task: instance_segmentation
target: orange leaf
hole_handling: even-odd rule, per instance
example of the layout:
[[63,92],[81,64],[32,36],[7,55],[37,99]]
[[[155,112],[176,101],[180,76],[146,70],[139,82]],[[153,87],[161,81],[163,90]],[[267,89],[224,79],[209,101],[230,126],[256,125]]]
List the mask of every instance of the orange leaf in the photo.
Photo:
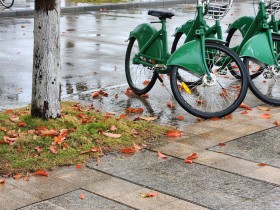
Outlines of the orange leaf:
[[10,119],[9,117],[10,121],[15,122],[19,122],[19,117],[16,115],[10,115]]
[[115,96],[115,99],[118,99],[119,95],[117,94],[115,94],[114,98]]
[[92,98],[97,98],[101,95],[100,94],[99,92],[95,92],[91,94]]
[[141,197],[146,198],[154,197],[158,196],[158,193],[157,192],[154,192],[150,193],[140,193]]
[[143,83],[144,85],[148,85],[150,82],[150,80],[144,80]]
[[198,158],[198,157],[197,153],[193,153],[188,157],[185,159],[192,160]]
[[264,119],[269,119],[273,116],[272,115],[268,113],[265,113],[261,115],[261,118]]
[[5,179],[0,179],[0,184],[3,184],[7,181]]
[[119,138],[123,135],[119,134],[116,134],[104,132],[102,132],[102,134],[108,137],[115,138]]
[[232,114],[228,114],[230,115],[227,115],[223,118],[226,119],[232,119],[233,118]]
[[18,127],[26,127],[28,125],[24,122],[19,122],[18,125]]
[[143,94],[139,97],[144,98],[148,98],[150,96],[147,94]]
[[203,122],[203,119],[199,117],[198,116],[197,121],[198,123]]
[[268,165],[265,163],[258,163],[257,166],[261,166],[262,167]]
[[82,193],[80,193],[79,197],[80,199],[84,199],[85,197],[86,196]]
[[181,121],[184,120],[184,116],[178,116],[177,119]]
[[136,94],[131,90],[132,89],[128,87],[125,92],[125,95],[132,96]]
[[29,181],[29,177],[28,176],[24,176],[23,180],[24,178],[24,181]]
[[39,153],[43,151],[43,148],[39,146],[37,146],[36,145],[35,150]]
[[122,153],[127,154],[133,154],[137,151],[135,149],[129,148],[122,148],[121,151]]
[[21,174],[17,174],[12,177],[17,180],[21,178],[23,176]]
[[38,176],[44,176],[48,177],[50,175],[44,170],[38,170],[34,172],[33,175]]
[[184,162],[190,164],[192,164],[192,160],[186,159],[185,158]]
[[158,157],[163,159],[167,159],[167,156],[163,154],[158,151],[157,156],[158,154]]
[[76,168],[79,169],[81,169],[83,165],[81,164],[76,164]]
[[210,118],[210,120],[215,121],[217,121],[221,119],[218,117],[212,117],[214,118]]
[[225,146],[225,143],[220,143],[217,145],[221,146]]
[[9,130],[5,127],[0,127],[0,131],[7,132]]
[[248,112],[247,110],[243,110],[245,111],[241,112],[241,114],[245,115],[249,113]]
[[53,145],[49,147],[50,151],[54,154],[57,154],[58,153],[58,149],[59,149],[57,146]]
[[181,137],[182,136],[182,132],[177,130],[172,130],[168,131],[166,135],[169,137]]
[[134,142],[133,145],[136,151],[137,150],[142,150],[142,148],[136,144]]
[[273,123],[277,126],[279,126],[280,125],[279,121],[275,120]]
[[172,101],[168,101],[170,102],[167,102],[167,106],[172,109],[175,109],[175,106]]
[[248,105],[243,102],[242,102],[239,107],[240,108],[244,108],[251,111],[252,109],[252,108],[248,106]]
[[271,108],[267,107],[258,106],[258,110],[265,111],[269,111],[270,109]]

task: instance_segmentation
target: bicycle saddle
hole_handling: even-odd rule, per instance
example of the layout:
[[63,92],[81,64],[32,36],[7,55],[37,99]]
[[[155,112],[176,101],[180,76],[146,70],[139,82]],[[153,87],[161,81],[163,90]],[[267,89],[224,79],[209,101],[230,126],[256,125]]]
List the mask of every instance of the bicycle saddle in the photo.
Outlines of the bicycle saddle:
[[160,11],[156,10],[149,10],[148,13],[148,15],[154,16],[160,18],[169,18],[171,19],[175,14],[171,12]]

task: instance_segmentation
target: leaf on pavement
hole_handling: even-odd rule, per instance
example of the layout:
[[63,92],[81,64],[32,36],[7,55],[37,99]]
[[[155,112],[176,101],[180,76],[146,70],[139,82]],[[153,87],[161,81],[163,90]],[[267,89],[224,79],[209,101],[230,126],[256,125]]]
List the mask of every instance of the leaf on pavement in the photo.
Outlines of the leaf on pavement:
[[13,177],[13,179],[17,180],[21,178],[23,176],[20,174],[15,174]]
[[157,155],[158,157],[163,159],[167,159],[167,156],[158,151]]
[[165,134],[169,137],[181,137],[182,136],[182,132],[177,130],[171,130],[169,131]]
[[276,120],[272,123],[275,124],[277,126],[279,126],[280,125],[279,121]]
[[6,180],[4,179],[0,179],[0,184],[5,184]]
[[170,102],[167,102],[167,106],[171,109],[175,109],[175,106],[172,101],[168,101]]
[[177,115],[177,119],[181,121],[184,120],[184,116],[180,116],[182,115],[178,116]]
[[158,196],[158,193],[157,192],[153,192],[151,193],[140,193],[140,196],[143,198],[147,198],[154,197]]
[[243,102],[242,102],[239,107],[239,108],[243,108],[251,111],[252,109],[252,108],[248,106],[248,105]]
[[80,199],[84,199],[85,197],[86,196],[82,193],[80,193],[79,197]]
[[121,153],[128,154],[133,154],[137,151],[135,149],[129,148],[122,148],[121,151]]
[[270,107],[268,107],[258,106],[258,110],[265,111],[269,111],[270,109]]
[[219,143],[218,145],[222,147],[226,145],[225,143]]
[[44,176],[48,177],[50,175],[44,170],[38,170],[34,172],[33,175],[36,176]]
[[268,113],[265,113],[261,115],[261,118],[264,119],[269,119],[273,116],[272,115]]
[[81,164],[76,164],[76,168],[79,169],[80,169],[84,166]]
[[268,165],[265,163],[258,163],[257,166],[261,166],[262,167]]
[[157,117],[146,117],[140,116],[139,118],[146,121],[153,121],[157,119]]
[[106,132],[102,132],[103,135],[111,138],[119,138],[123,135],[119,134],[115,134]]
[[136,151],[137,150],[142,150],[142,148],[136,144],[134,142],[133,145]]
[[246,111],[245,109],[244,111],[240,113],[243,115],[247,115],[248,113],[247,109]]

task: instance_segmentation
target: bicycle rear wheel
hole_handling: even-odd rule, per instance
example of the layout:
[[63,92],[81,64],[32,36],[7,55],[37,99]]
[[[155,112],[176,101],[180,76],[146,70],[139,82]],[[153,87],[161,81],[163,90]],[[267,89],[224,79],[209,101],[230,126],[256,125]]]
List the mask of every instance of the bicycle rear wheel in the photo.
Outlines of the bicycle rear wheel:
[[158,75],[155,71],[148,67],[146,67],[141,64],[133,64],[132,60],[135,55],[139,52],[139,48],[137,40],[133,37],[131,37],[129,42],[126,54],[125,63],[125,69],[127,81],[130,87],[133,91],[135,93],[138,95],[141,95],[146,93],[150,91],[154,85],[157,79]]
[[0,2],[5,8],[9,8],[12,7],[13,3],[14,5],[14,0],[0,0]]
[[[238,56],[226,46],[216,43],[206,41],[205,50],[206,62],[213,79],[210,81],[207,80],[207,75],[196,76],[196,80],[202,82],[189,87],[189,91],[184,91],[187,89],[182,87],[178,76],[186,79],[190,76],[195,77],[191,72],[178,66],[173,66],[171,74],[171,88],[175,98],[182,107],[188,112],[196,116],[204,118],[223,117],[233,112],[242,102],[245,98],[248,86],[248,82],[247,80],[248,74],[244,65]],[[239,79],[233,76],[230,71],[233,67],[241,74]],[[230,61],[223,69],[225,60]]]
[[[249,66],[249,71],[258,72],[262,73],[257,77],[255,79],[249,78],[249,86],[254,95],[264,102],[269,103],[269,104],[279,106],[280,104],[280,71],[278,71],[274,65],[272,66],[260,66],[259,62],[256,62],[256,60],[246,57],[244,61],[245,66]],[[280,36],[278,35],[273,35],[272,38],[275,55],[277,59],[279,64],[280,64]]]

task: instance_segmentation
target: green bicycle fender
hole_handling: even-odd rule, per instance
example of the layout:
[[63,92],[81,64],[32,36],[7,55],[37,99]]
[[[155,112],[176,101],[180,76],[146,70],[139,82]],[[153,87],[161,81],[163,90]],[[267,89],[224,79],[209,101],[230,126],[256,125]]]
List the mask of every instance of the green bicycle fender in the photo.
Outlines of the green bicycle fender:
[[167,62],[167,66],[169,67],[174,66],[178,66],[191,72],[196,75],[201,75],[205,74],[205,71],[203,63],[200,40],[194,40],[186,43],[175,51],[168,60]]
[[[130,32],[129,39],[132,37],[135,37],[138,42],[138,45],[140,49],[142,49],[150,38],[155,34],[157,33],[157,29],[151,25],[146,23],[144,23],[139,25],[134,29],[134,30]],[[163,57],[162,48],[162,42],[158,37],[147,49],[144,53],[145,54],[149,56],[155,57],[160,59]]]
[[[173,36],[177,35],[176,34],[181,32],[182,33],[186,35],[187,36],[190,31],[192,26],[193,26],[194,22],[194,20],[190,20],[188,21],[179,27],[176,28],[174,33],[171,35]],[[214,38],[215,36],[214,34],[210,34],[209,36],[210,38]],[[206,30],[210,28],[206,23]]]
[[268,38],[266,33],[264,32],[263,32],[254,36],[247,41],[244,45],[240,52],[239,56],[242,57],[251,57],[260,61],[266,64],[270,65],[274,64],[274,61],[271,49],[270,48]]
[[243,37],[244,37],[251,25],[254,20],[254,17],[248,16],[244,16],[240,18],[236,20],[236,21],[229,25],[228,29],[225,31],[228,33],[230,29],[234,28],[238,29],[241,33]]

